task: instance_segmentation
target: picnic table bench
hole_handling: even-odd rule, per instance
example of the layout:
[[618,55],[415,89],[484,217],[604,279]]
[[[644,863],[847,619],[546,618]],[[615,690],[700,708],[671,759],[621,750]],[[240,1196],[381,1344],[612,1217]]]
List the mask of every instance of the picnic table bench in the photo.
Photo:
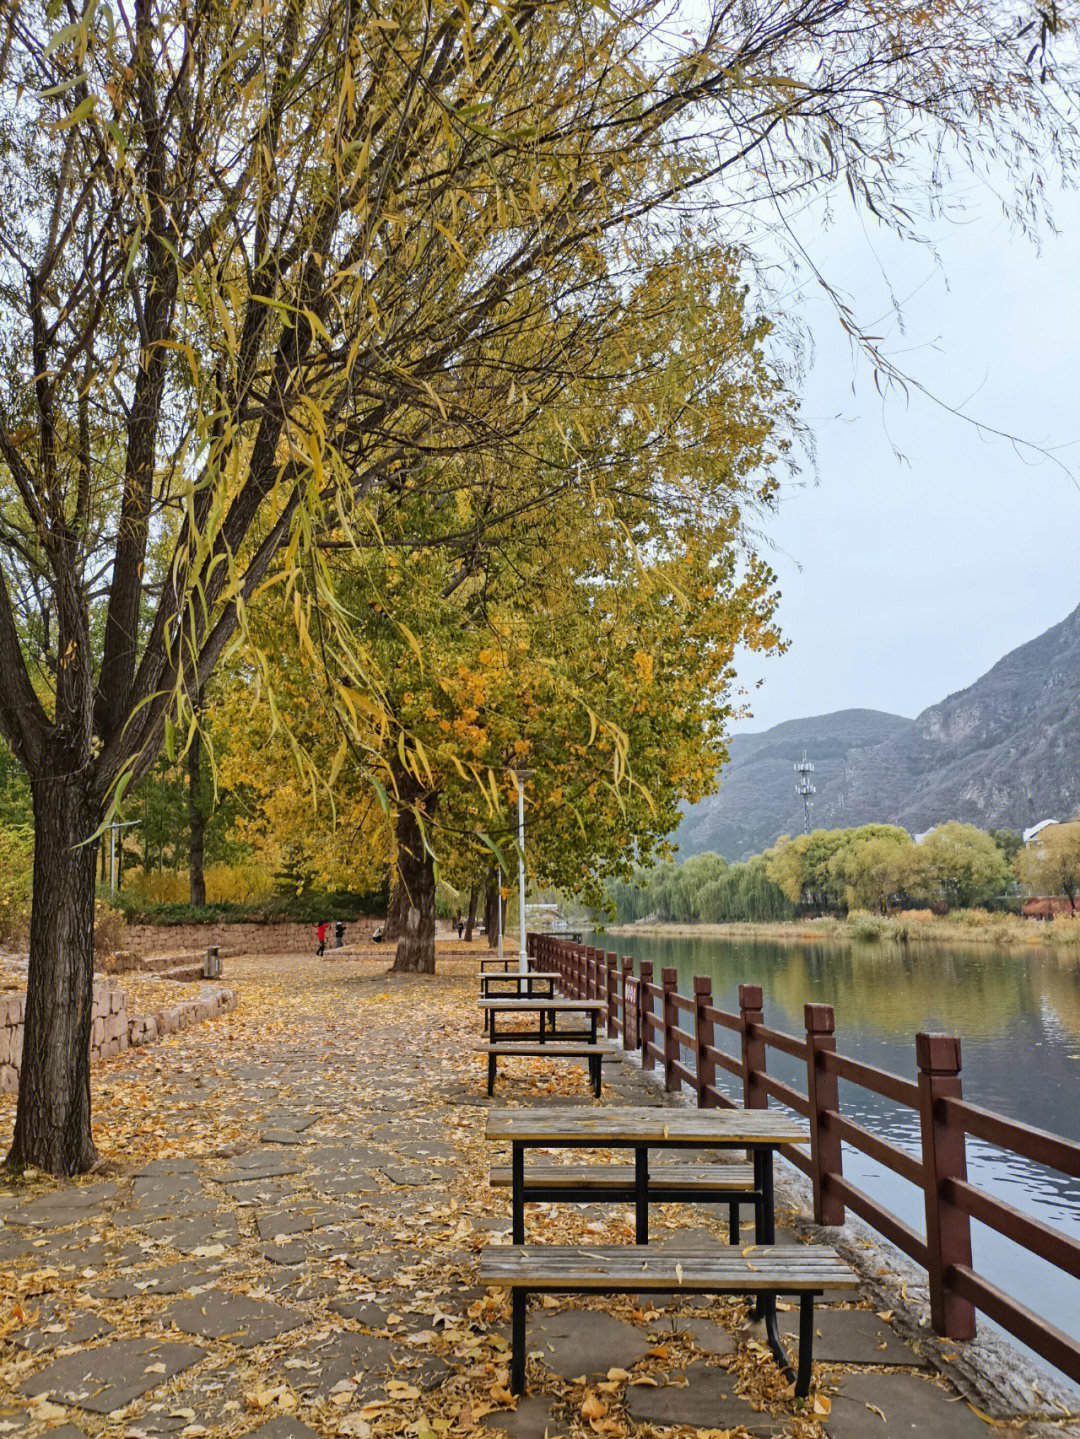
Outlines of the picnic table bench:
[[[753,1165],[712,1161],[701,1163],[650,1164],[647,1183],[648,1203],[727,1203],[729,1244],[740,1243],[740,1204],[758,1204]],[[593,1165],[536,1162],[523,1166],[522,1203],[613,1201],[635,1202],[637,1194],[635,1164],[624,1163]],[[492,1166],[488,1180],[492,1188],[513,1188],[513,1166]]]
[[[594,1045],[597,1041],[598,1020],[605,1007],[604,1002],[600,1000],[521,996],[481,999],[478,1004],[486,1019],[486,1029],[493,1044],[501,1038],[506,1044],[517,1041],[543,1043],[547,1041],[587,1040]],[[496,1017],[520,1015],[537,1016],[538,1029],[509,1029],[497,1034]],[[561,1014],[587,1017],[589,1029],[558,1030],[557,1017]]]
[[[824,1246],[755,1246],[737,1253],[727,1247],[691,1245],[657,1248],[640,1245],[604,1246],[488,1246],[481,1254],[480,1284],[510,1287],[512,1296],[511,1391],[519,1395],[525,1388],[527,1300],[531,1293],[633,1293],[654,1291],[688,1293],[743,1294],[769,1293],[773,1301],[765,1317],[769,1344],[779,1366],[794,1384],[796,1396],[805,1396],[810,1388],[813,1342],[813,1303],[815,1295],[858,1289],[858,1276],[835,1252]],[[800,1307],[797,1370],[793,1368],[782,1345],[775,1323],[775,1297],[780,1294],[799,1297]]]

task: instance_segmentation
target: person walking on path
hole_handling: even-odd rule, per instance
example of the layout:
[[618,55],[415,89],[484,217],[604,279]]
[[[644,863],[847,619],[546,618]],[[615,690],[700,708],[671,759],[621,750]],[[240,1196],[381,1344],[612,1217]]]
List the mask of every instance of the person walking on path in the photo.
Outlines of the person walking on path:
[[328,921],[321,921],[317,927],[317,956],[322,957],[325,952],[326,939],[329,926]]

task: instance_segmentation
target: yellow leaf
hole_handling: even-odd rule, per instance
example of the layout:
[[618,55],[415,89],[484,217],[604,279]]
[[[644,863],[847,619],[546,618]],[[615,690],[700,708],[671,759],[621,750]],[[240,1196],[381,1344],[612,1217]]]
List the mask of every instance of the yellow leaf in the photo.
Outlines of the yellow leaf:
[[583,1418],[587,1420],[602,1419],[607,1415],[607,1405],[594,1394],[590,1392],[582,1405],[581,1413]]

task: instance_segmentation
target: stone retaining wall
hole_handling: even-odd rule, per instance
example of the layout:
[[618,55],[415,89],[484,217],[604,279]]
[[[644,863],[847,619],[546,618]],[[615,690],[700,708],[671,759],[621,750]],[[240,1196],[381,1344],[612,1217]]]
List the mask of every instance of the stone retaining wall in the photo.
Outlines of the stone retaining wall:
[[[235,991],[225,988],[204,988],[198,996],[163,1008],[151,1015],[132,1017],[128,1014],[127,995],[113,982],[104,978],[94,980],[90,1051],[91,1062],[117,1055],[132,1046],[144,1044],[212,1018],[236,1007]],[[22,1054],[26,996],[21,991],[0,994],[0,1093],[16,1093]]]
[[[246,923],[192,924],[173,926],[128,925],[125,932],[125,948],[146,955],[163,951],[204,951],[209,945],[218,945],[227,954],[264,954],[305,953],[315,948],[315,924],[282,922],[268,924]],[[346,922],[345,939],[347,944],[369,941],[373,932],[385,923],[377,916]],[[335,943],[332,921],[328,939],[328,950]]]

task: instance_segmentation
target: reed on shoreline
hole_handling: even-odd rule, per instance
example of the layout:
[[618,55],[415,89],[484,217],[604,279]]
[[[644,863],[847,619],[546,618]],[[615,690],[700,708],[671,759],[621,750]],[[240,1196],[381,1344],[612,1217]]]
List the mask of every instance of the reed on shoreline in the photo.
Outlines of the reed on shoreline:
[[888,943],[989,944],[1005,947],[1080,947],[1080,917],[1058,916],[1048,921],[1027,920],[1015,914],[974,909],[958,910],[939,916],[928,910],[903,910],[894,915],[882,916],[856,910],[844,917],[829,916],[781,921],[722,923],[677,923],[646,921],[608,927],[608,933],[693,938],[756,938],[804,942],[818,940],[859,943]]

